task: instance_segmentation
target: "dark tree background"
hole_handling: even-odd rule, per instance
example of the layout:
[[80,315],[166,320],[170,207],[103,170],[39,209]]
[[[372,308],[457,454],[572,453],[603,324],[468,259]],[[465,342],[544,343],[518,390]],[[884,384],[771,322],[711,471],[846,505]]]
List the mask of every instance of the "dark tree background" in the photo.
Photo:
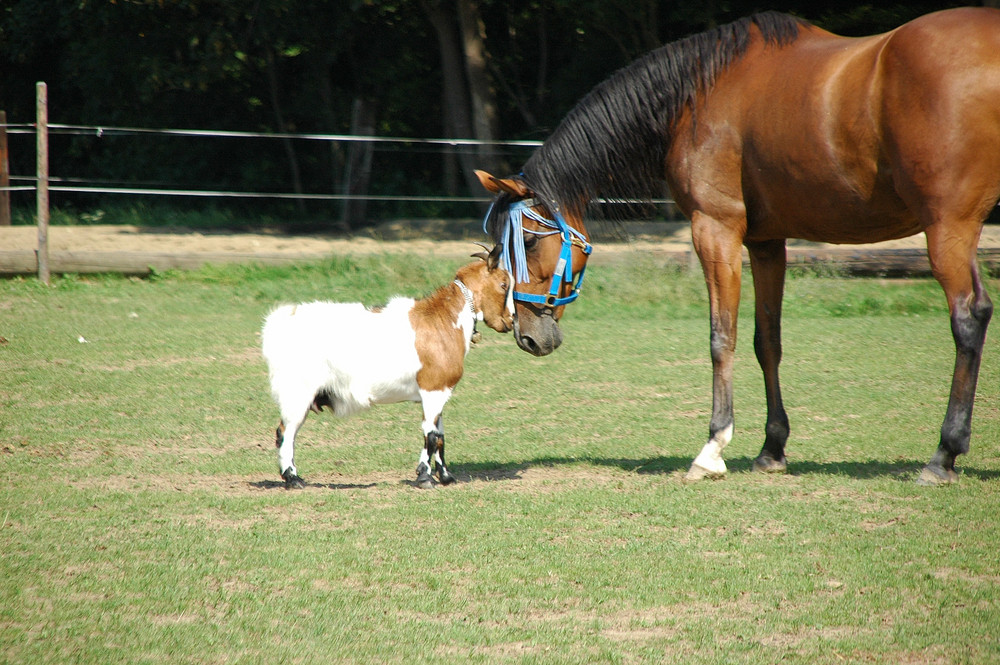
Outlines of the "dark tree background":
[[[609,0],[68,0],[4,0],[0,6],[0,106],[11,123],[34,123],[35,81],[47,81],[51,123],[119,127],[216,129],[245,131],[493,139],[543,139],[577,100],[614,70],[659,45],[760,10],[773,9],[794,13],[834,32],[854,36],[888,30],[918,15],[962,3],[914,2],[894,4],[823,1],[800,2]],[[183,188],[278,192],[481,195],[470,178],[473,167],[505,172],[524,161],[529,150],[353,144],[295,140],[204,139],[98,135],[54,135],[52,175],[98,182]],[[385,204],[358,210],[327,202],[308,211],[335,224],[356,225],[367,218],[390,215],[420,216],[468,212],[445,204]],[[11,137],[12,172],[25,175],[33,173],[33,138]],[[57,201],[57,205],[96,206],[101,199],[79,197]]]

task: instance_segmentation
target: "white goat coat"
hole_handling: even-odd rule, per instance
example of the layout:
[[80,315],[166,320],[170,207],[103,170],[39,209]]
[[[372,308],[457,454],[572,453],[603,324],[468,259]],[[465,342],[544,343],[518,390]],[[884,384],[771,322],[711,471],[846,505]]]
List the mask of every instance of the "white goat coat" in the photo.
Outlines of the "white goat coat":
[[[416,377],[421,365],[416,349],[416,336],[409,317],[415,302],[412,298],[396,297],[379,312],[372,312],[359,303],[317,302],[279,307],[266,318],[262,333],[262,351],[269,368],[272,393],[287,422],[294,422],[302,417],[318,393],[329,393],[336,416],[348,416],[373,405],[409,401],[422,401]],[[474,321],[472,313],[465,308],[455,326],[466,329],[466,353]]]

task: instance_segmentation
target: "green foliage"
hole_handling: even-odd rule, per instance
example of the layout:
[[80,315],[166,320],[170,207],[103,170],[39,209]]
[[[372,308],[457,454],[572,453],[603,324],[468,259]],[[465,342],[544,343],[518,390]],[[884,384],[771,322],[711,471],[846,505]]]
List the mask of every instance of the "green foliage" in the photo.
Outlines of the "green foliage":
[[[444,120],[452,110],[444,103],[441,57],[427,12],[440,0],[329,2],[314,0],[243,2],[220,0],[214,2],[10,0],[0,5],[0,101],[11,123],[34,122],[34,82],[48,82],[51,122],[109,127],[222,129],[247,131],[348,133],[354,100],[369,99],[377,114],[377,135],[435,138],[446,134]],[[539,0],[522,4],[487,0],[475,4],[481,16],[492,85],[497,91],[500,138],[544,138],[573,105],[612,71],[656,46],[759,10],[759,2],[701,3]],[[314,194],[340,190],[348,147],[315,141],[298,142],[100,134],[56,134],[52,136],[51,165],[59,177],[118,184],[239,191],[291,192],[297,169],[303,190]],[[373,156],[372,194],[440,194],[455,190],[452,159],[420,147],[378,147]],[[923,2],[874,8],[868,4],[811,1],[771,4],[769,8],[791,11],[847,34],[880,31],[951,3]],[[409,207],[397,203],[371,205],[372,218],[467,213],[438,203]],[[10,152],[15,175],[32,173],[33,137],[13,135]],[[107,209],[110,197],[59,194],[56,204]],[[527,156],[517,150],[487,157],[515,169]],[[336,219],[340,205],[310,205],[311,212]],[[279,212],[284,205],[264,201],[253,205]],[[295,153],[296,169],[290,166],[289,150]]]

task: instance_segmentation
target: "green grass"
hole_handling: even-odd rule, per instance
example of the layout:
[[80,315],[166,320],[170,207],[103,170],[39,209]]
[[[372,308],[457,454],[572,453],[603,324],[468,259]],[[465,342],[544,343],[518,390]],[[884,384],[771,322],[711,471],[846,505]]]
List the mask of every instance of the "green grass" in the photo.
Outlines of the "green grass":
[[285,268],[220,267],[143,279],[61,277],[48,289],[31,280],[0,281],[0,657],[10,663],[361,663],[384,662],[580,663],[992,663],[1000,659],[1000,560],[996,514],[1000,489],[1000,350],[992,334],[982,367],[971,454],[960,459],[962,481],[952,487],[924,489],[912,482],[936,445],[954,354],[943,297],[934,282],[791,278],[785,303],[783,383],[792,427],[787,476],[760,476],[749,471],[762,440],[763,386],[752,354],[751,292],[745,293],[736,374],[737,436],[727,450],[729,479],[688,486],[681,477],[706,438],[711,399],[705,295],[699,279],[644,263],[591,270],[583,297],[566,312],[564,346],[541,360],[518,351],[510,338],[486,331],[444,416],[450,465],[460,483],[426,492],[410,486],[421,440],[418,406],[386,405],[346,421],[312,416],[301,434],[296,461],[310,488],[287,493],[278,482],[272,430],[277,421],[256,336],[264,316],[277,301],[322,298],[380,303],[393,293],[421,294],[448,280],[457,264],[429,263],[417,257],[372,257]]

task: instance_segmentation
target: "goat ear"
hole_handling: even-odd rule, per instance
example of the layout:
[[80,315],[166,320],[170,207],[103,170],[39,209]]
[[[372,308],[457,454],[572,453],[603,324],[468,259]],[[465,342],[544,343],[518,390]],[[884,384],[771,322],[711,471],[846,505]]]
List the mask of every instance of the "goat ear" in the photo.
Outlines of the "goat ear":
[[531,192],[521,181],[510,178],[506,179],[497,178],[484,171],[476,170],[475,174],[485,189],[493,194],[498,194],[504,192],[518,199],[527,198],[531,196]]

